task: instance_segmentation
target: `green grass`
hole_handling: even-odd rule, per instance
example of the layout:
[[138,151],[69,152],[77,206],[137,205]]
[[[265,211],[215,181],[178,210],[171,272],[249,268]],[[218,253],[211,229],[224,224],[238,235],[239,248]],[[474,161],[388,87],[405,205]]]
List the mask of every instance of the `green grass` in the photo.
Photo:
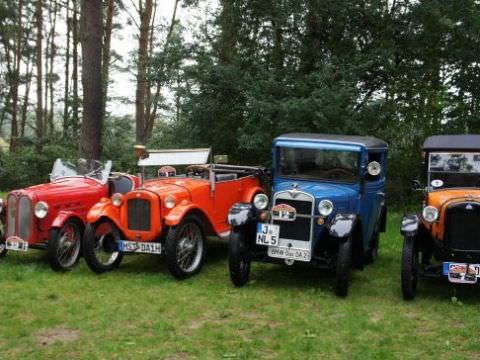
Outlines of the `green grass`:
[[467,286],[454,288],[444,279],[420,279],[418,298],[412,302],[404,302],[401,297],[399,278],[401,244],[402,240],[398,232],[399,214],[390,217],[388,233],[381,238],[381,258],[362,272],[354,271],[350,295],[345,299],[338,299],[333,292],[333,274],[329,272],[254,263],[250,285],[240,289],[233,288],[228,276],[225,244],[216,240],[210,244],[208,261],[200,275],[185,281],[177,281],[170,276],[163,260],[153,256],[128,256],[119,270],[99,276],[89,271],[82,260],[80,266],[70,273],[61,274],[52,272],[47,264],[44,251],[32,251],[27,254],[9,254],[0,261],[0,359],[76,358],[87,359],[256,359],[260,358],[283,359],[471,359],[480,357],[477,335],[480,325],[478,288]]

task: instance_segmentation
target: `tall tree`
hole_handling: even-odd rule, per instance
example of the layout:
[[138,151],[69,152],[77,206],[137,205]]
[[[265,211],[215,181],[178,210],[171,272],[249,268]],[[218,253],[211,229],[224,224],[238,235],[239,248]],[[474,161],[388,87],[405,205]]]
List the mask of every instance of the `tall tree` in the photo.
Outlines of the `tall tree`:
[[138,48],[137,63],[137,74],[136,97],[135,103],[136,117],[136,141],[139,143],[145,143],[145,102],[146,88],[148,83],[146,77],[146,72],[148,57],[148,45],[150,21],[151,19],[153,4],[152,0],[139,0],[140,26],[139,44]]
[[72,131],[72,137],[77,139],[79,127],[79,107],[80,105],[78,83],[79,81],[79,70],[78,72],[79,64],[79,53],[78,49],[79,43],[79,29],[78,18],[79,14],[78,7],[79,6],[78,1],[80,0],[72,0],[74,8],[73,12],[72,23],[72,47],[73,45],[72,58],[73,65],[72,74],[72,85],[73,89],[72,100],[72,119],[71,123]]
[[111,41],[113,26],[114,4],[114,0],[107,0],[106,6],[107,6],[105,25],[104,39],[103,44],[102,69],[103,90],[102,95],[102,111],[104,117],[106,113],[106,106],[108,93],[109,81],[109,73],[111,53]]
[[44,125],[43,118],[42,91],[42,83],[43,79],[42,72],[42,55],[43,27],[43,0],[37,0],[35,14],[37,31],[36,46],[36,74],[37,94],[36,117],[36,125],[37,145],[37,149],[41,150],[43,143],[43,129]]
[[102,110],[102,92],[102,49],[103,21],[102,0],[81,0],[81,7],[82,39],[82,75],[83,97],[83,119],[81,128],[80,147],[80,156],[87,159],[99,159],[101,154],[101,139],[103,123]]
[[15,151],[18,134],[18,122],[17,118],[18,110],[18,95],[20,79],[20,66],[22,55],[22,38],[23,30],[22,26],[23,6],[23,0],[18,0],[18,20],[16,41],[14,59],[15,59],[14,70],[14,77],[12,85],[12,111],[10,145],[10,151]]
[[64,100],[63,123],[63,136],[66,137],[68,132],[69,120],[69,93],[70,59],[70,43],[71,27],[70,8],[70,0],[67,0],[65,10],[65,16],[67,29],[66,40],[65,60],[64,89]]

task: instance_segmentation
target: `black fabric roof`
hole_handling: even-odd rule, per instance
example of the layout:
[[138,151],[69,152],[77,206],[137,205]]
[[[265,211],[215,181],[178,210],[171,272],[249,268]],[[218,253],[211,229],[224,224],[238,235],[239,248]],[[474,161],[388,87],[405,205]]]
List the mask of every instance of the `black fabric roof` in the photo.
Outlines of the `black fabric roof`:
[[277,137],[277,140],[294,139],[299,139],[319,141],[334,142],[341,142],[351,144],[356,144],[365,146],[368,149],[386,149],[388,146],[386,142],[380,139],[374,137],[366,136],[340,135],[329,134],[309,133],[289,133]]
[[439,135],[428,137],[425,141],[423,147],[424,150],[480,150],[480,135]]

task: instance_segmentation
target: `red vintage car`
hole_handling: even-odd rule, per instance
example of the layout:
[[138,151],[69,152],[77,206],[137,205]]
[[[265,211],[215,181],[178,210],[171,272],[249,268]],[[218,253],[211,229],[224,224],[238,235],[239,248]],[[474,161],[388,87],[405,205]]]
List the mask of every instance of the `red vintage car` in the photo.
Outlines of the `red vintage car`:
[[[228,239],[230,227],[226,220],[230,207],[237,202],[251,203],[256,196],[263,193],[260,179],[263,172],[262,168],[255,167],[235,166],[208,162],[210,149],[191,149],[186,150],[151,151],[138,162],[143,169],[147,166],[161,167],[155,177],[147,181],[139,188],[126,194],[115,194],[109,199],[103,199],[91,209],[87,217],[88,223],[84,238],[84,256],[87,263],[93,271],[100,273],[111,270],[119,265],[124,253],[144,253],[165,255],[170,272],[179,280],[197,274],[203,265],[206,245],[206,236],[213,236]],[[178,175],[175,168],[171,165],[180,166],[192,163],[197,165],[186,166],[184,174]]]
[[112,162],[89,161],[82,159],[74,162],[58,159],[54,164],[49,183],[34,186],[9,192],[6,203],[6,226],[1,255],[5,255],[8,250],[25,252],[31,249],[46,249],[48,253],[48,258],[52,268],[57,271],[63,271],[68,270],[75,266],[81,254],[81,239],[83,235],[86,218],[89,209],[103,197],[107,197],[114,193],[126,193],[137,187],[139,182],[137,177],[121,173],[111,173]]

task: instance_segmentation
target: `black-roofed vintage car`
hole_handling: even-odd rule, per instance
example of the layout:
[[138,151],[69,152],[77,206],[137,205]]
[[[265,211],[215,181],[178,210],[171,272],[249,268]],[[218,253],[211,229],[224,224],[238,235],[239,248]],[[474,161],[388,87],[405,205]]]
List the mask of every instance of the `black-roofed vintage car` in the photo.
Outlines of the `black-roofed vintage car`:
[[480,135],[442,135],[427,138],[423,144],[424,176],[423,186],[418,180],[413,183],[414,188],[424,192],[425,196],[421,213],[404,215],[400,231],[404,236],[401,274],[402,292],[405,300],[413,299],[416,295],[418,276],[446,276],[451,283],[476,284],[480,272]]

